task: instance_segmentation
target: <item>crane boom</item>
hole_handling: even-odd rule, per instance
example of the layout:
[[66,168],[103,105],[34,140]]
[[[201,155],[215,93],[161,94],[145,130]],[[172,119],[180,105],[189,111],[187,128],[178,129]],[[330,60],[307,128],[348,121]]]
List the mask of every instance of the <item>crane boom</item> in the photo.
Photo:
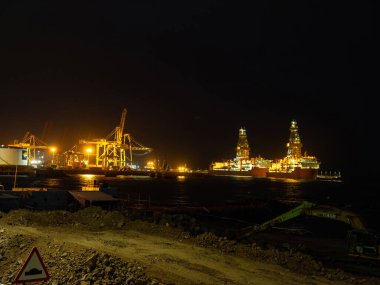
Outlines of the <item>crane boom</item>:
[[366,222],[357,214],[350,211],[342,210],[334,207],[328,206],[316,206],[318,207],[314,207],[307,209],[305,209],[303,214],[306,215],[330,219],[343,222],[349,224],[353,229],[358,230],[365,230],[367,229]]
[[315,204],[305,201],[302,204],[281,215],[270,220],[260,225],[255,227],[255,230],[260,231],[260,230],[264,230],[275,225],[300,216],[305,210],[306,209],[311,208],[315,206]]
[[303,203],[287,212],[280,215],[259,225],[255,225],[242,229],[243,234],[242,237],[248,237],[255,232],[262,231],[281,223],[286,221],[297,217],[303,215],[313,216],[322,218],[326,218],[334,220],[343,222],[349,224],[353,229],[358,230],[365,230],[367,229],[365,221],[361,217],[355,213],[349,211],[343,210],[330,206],[318,206],[315,204],[310,202],[304,201]]
[[116,133],[116,141],[121,143],[124,131],[125,122],[127,111],[127,110],[125,107],[122,112],[121,120]]

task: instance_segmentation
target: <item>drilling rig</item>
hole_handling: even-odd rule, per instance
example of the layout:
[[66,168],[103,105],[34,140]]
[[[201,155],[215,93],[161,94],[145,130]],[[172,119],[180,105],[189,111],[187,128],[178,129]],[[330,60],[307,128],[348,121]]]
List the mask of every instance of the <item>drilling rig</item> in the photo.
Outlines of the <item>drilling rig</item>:
[[[152,151],[152,148],[146,147],[137,141],[128,133],[124,133],[127,110],[128,109],[124,108],[121,117],[119,125],[117,126],[104,138],[88,140],[80,140],[78,145],[94,146],[95,152],[95,162],[92,166],[99,168],[110,170],[111,169],[124,169],[133,164],[133,153],[136,152],[143,155]],[[88,158],[88,165],[90,165],[89,160]]]

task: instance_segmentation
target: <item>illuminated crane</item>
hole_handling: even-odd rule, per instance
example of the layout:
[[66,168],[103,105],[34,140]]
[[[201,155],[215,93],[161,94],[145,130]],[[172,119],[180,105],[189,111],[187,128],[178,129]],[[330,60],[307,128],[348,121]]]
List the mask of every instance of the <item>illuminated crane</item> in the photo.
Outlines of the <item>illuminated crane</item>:
[[78,144],[93,145],[96,149],[95,153],[96,157],[95,164],[96,167],[100,167],[104,169],[114,168],[118,169],[126,167],[133,162],[133,152],[136,151],[141,153],[146,154],[152,151],[152,149],[144,146],[140,143],[133,139],[129,133],[124,133],[126,115],[128,110],[124,107],[121,117],[119,125],[115,127],[107,137],[103,139],[84,140],[80,140]]
[[48,145],[48,144],[37,137],[33,134],[31,134],[28,130],[24,136],[20,143],[16,139],[13,144],[7,145],[11,147],[26,148],[27,150],[27,157],[28,165],[32,165],[43,164],[42,160],[44,156],[42,155],[40,156],[38,155],[40,150],[52,149],[53,147]]

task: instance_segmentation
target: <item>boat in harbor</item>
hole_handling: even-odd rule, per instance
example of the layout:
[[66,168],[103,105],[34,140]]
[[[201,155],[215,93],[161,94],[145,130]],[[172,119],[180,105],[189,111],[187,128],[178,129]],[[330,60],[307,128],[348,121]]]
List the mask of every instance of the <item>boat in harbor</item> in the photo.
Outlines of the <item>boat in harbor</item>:
[[272,161],[261,158],[263,157],[250,158],[250,149],[247,137],[246,130],[240,127],[238,141],[236,149],[236,156],[234,159],[226,160],[218,162],[214,162],[210,165],[209,170],[209,174],[214,175],[222,175],[243,176],[247,176],[261,178],[265,177],[268,171]]
[[239,131],[239,136],[236,151],[236,157],[231,160],[227,160],[219,162],[213,162],[210,166],[209,173],[213,175],[229,175],[248,176],[258,178],[268,177],[269,178],[279,178],[301,180],[316,180],[320,164],[320,163],[315,156],[302,155],[302,145],[298,131],[297,121],[293,120],[290,127],[290,137],[287,146],[288,149],[286,157],[278,160],[272,160],[261,158],[263,157],[250,158],[250,149],[247,138],[246,130],[242,128]]
[[302,155],[302,145],[300,137],[298,131],[298,126],[297,121],[293,120],[291,121],[289,142],[287,144],[287,155],[282,159],[277,160],[272,163],[267,173],[267,177],[308,180],[316,180],[319,169],[320,163],[315,156]]

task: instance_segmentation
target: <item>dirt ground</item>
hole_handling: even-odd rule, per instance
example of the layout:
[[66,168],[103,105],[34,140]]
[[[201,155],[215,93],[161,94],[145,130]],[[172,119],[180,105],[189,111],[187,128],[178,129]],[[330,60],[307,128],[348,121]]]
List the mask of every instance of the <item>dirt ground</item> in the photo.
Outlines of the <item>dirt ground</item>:
[[104,211],[99,208],[91,207],[75,213],[59,211],[49,212],[31,212],[24,210],[13,211],[7,214],[0,214],[0,283],[10,285],[33,247],[37,247],[42,256],[51,277],[49,281],[41,284],[78,284],[82,285],[97,284],[179,284],[187,285],[194,284],[308,284],[312,285],[325,284],[380,284],[380,278],[350,274],[338,269],[328,269],[308,255],[293,251],[280,251],[276,249],[263,249],[255,244],[241,244],[223,237],[218,237],[210,233],[203,233],[196,236],[165,224],[156,224],[138,220],[130,221],[121,213]]

